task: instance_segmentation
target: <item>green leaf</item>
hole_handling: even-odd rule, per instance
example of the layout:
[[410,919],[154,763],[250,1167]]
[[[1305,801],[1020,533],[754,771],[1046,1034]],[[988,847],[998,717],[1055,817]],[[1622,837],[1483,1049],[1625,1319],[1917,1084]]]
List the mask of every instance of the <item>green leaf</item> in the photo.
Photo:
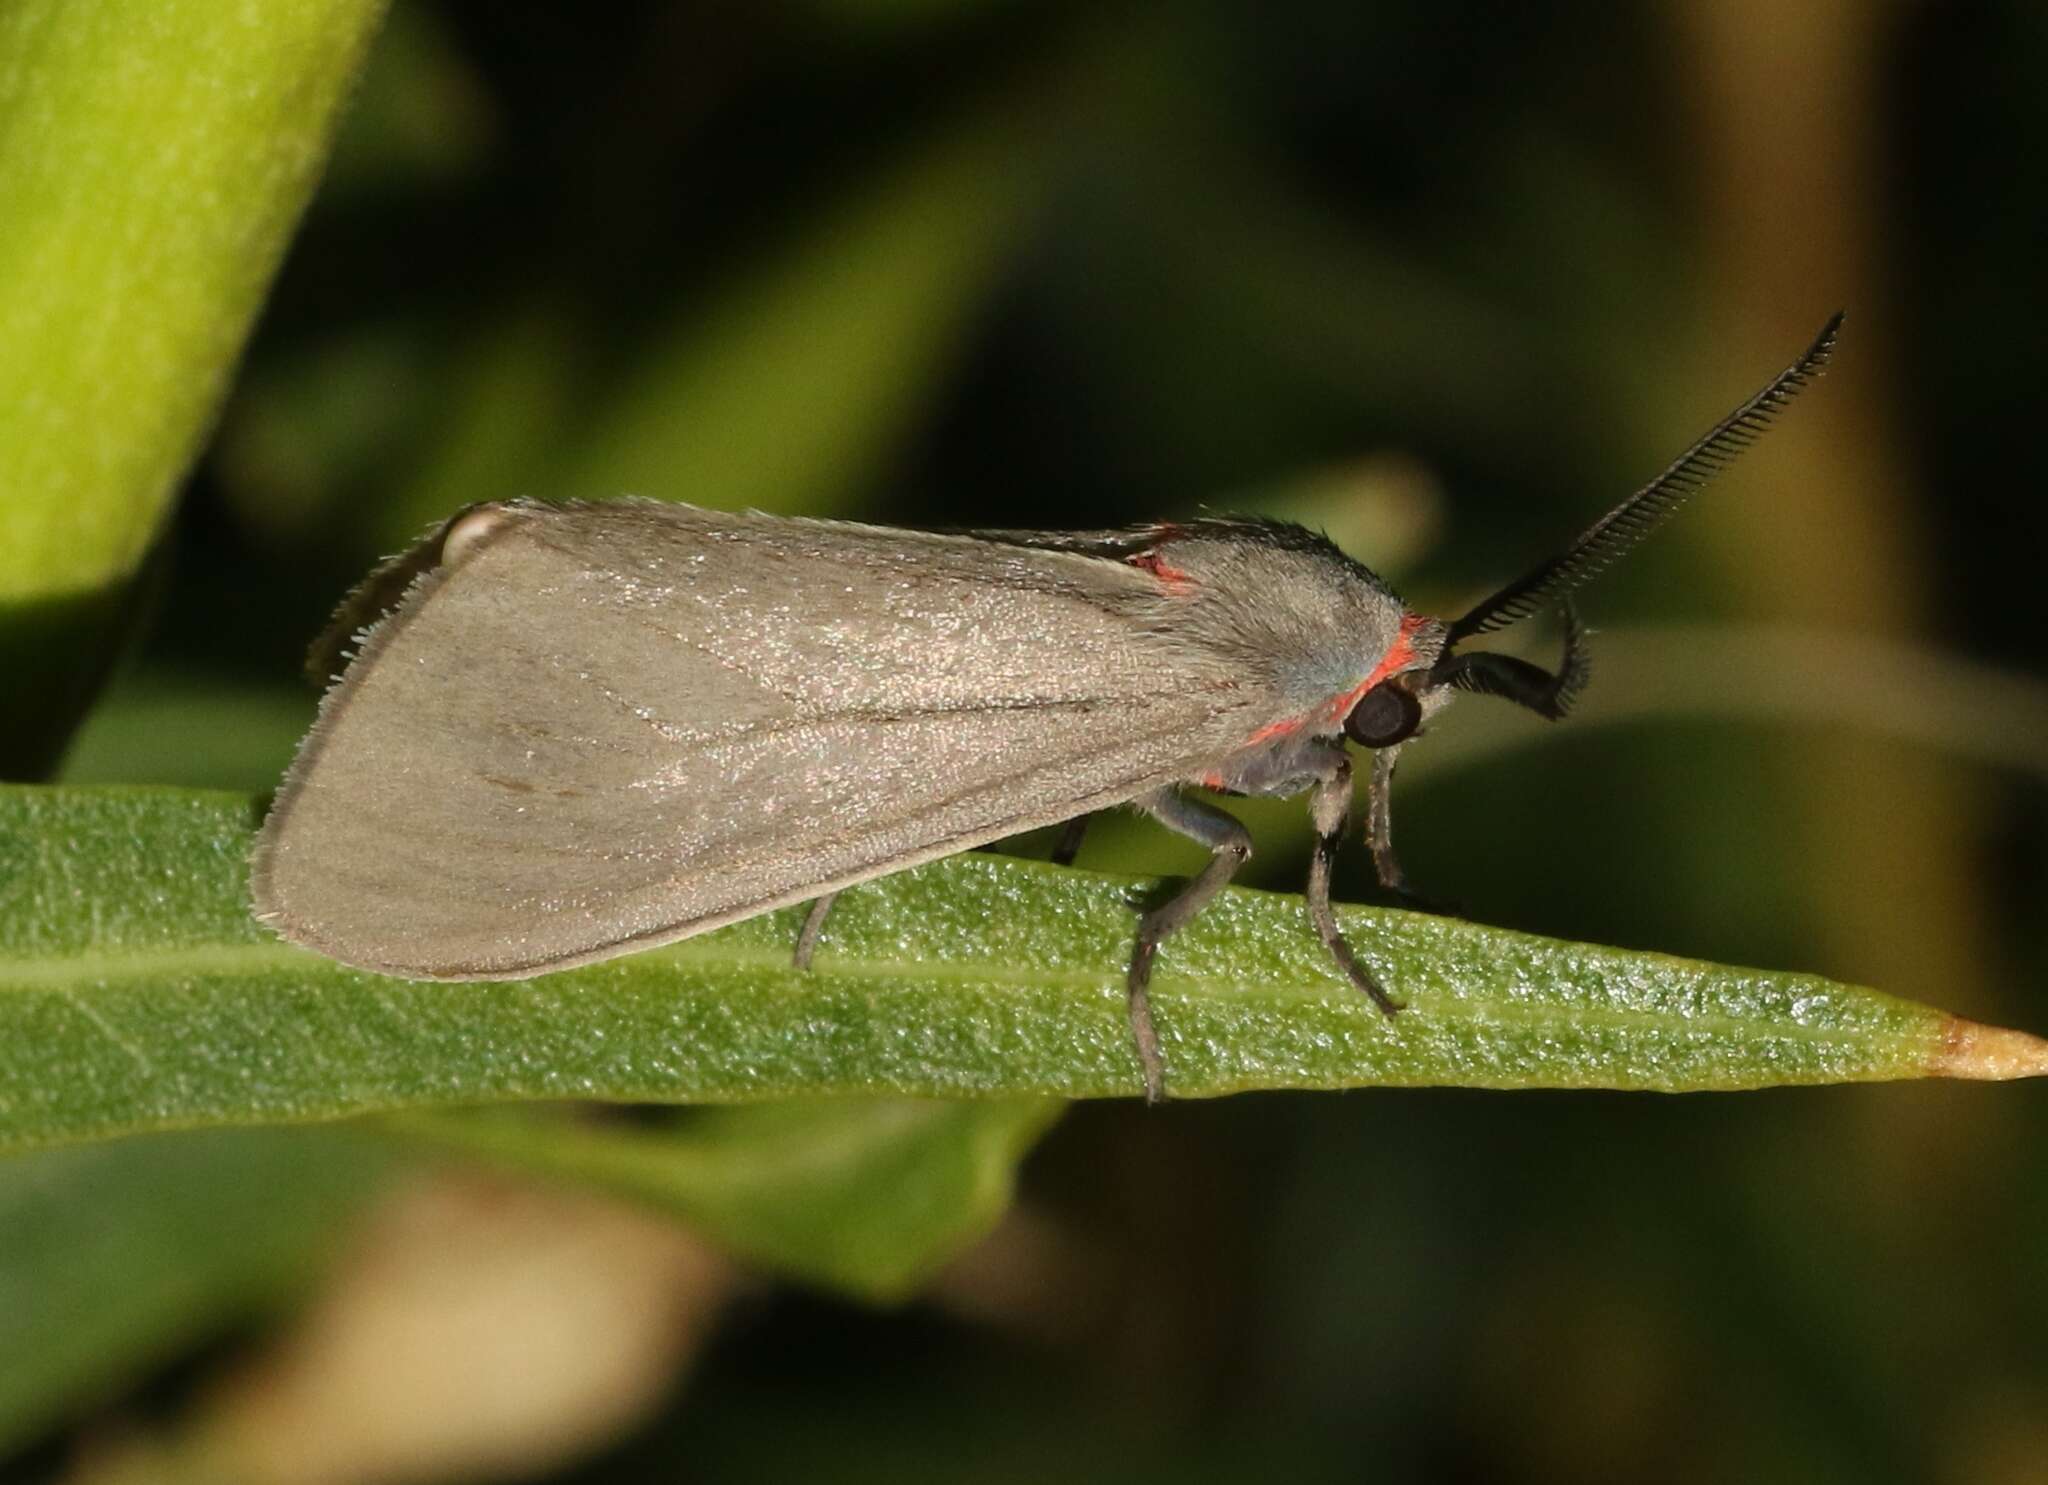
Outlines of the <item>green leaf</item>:
[[120,591],[136,570],[202,437],[323,159],[339,105],[383,9],[383,0],[280,0],[260,6],[223,7],[212,0],[21,0],[0,8],[0,376],[0,681],[9,693],[10,725],[0,736],[0,774],[45,771],[98,672],[121,616]]
[[746,507],[837,513],[932,394],[973,313],[1016,246],[1018,223],[1039,189],[1070,74],[999,97],[825,206],[782,248],[660,336],[646,364],[608,400],[605,416],[586,435],[586,454],[562,475],[561,491],[585,496],[627,493]]
[[679,1215],[718,1243],[764,1266],[880,1302],[908,1296],[935,1268],[991,1226],[1009,1204],[1016,1164],[1065,1105],[1047,1098],[960,1102],[903,1099],[801,1100],[703,1111],[685,1122],[655,1129],[595,1126],[511,1109],[392,1115],[385,1128],[515,1170],[591,1185]]
[[[255,806],[244,797],[141,789],[0,789],[0,1148],[157,1128],[324,1118],[398,1108],[546,1098],[730,1102],[823,1093],[970,1096],[1133,1094],[1140,1077],[1125,1021],[1123,981],[1137,902],[1155,884],[971,854],[899,874],[845,895],[811,972],[791,969],[795,913],[779,912],[674,946],[560,974],[508,983],[415,983],[361,974],[274,940],[248,916],[244,893]],[[2048,1043],[1814,976],[1733,969],[1388,910],[1343,910],[1358,953],[1411,1008],[1389,1021],[1340,979],[1293,897],[1229,892],[1162,952],[1153,995],[1173,1095],[1384,1084],[1697,1090],[1928,1076],[2009,1077],[2048,1072]]]
[[1071,70],[1025,79],[911,142],[881,169],[860,173],[675,311],[664,315],[636,362],[594,398],[585,327],[559,306],[539,302],[508,308],[451,369],[440,435],[422,466],[374,509],[370,523],[379,549],[406,544],[462,504],[520,494],[561,497],[636,494],[742,508],[837,513],[927,406],[979,305],[1015,247],[1018,225],[1043,186],[1047,153],[1063,135],[1058,110],[1041,102]]
[[517,495],[562,495],[582,491],[556,485],[547,473],[560,461],[560,449],[576,437],[572,422],[579,390],[591,377],[585,331],[570,314],[551,304],[531,303],[508,307],[458,349],[439,394],[423,459],[366,507],[356,494],[376,551],[400,550],[419,540],[425,531],[463,505]]
[[279,778],[313,720],[317,697],[299,686],[257,687],[203,674],[137,669],[117,677],[74,736],[57,781],[77,785],[124,783],[172,784],[204,789],[248,789],[267,786]]
[[141,1369],[275,1301],[314,1274],[345,1230],[343,1222],[375,1190],[386,1159],[373,1141],[337,1130],[238,1130],[123,1141],[87,1148],[38,1152],[0,1160],[0,1315],[7,1317],[0,1349],[0,1457],[32,1439],[67,1410],[114,1391]]

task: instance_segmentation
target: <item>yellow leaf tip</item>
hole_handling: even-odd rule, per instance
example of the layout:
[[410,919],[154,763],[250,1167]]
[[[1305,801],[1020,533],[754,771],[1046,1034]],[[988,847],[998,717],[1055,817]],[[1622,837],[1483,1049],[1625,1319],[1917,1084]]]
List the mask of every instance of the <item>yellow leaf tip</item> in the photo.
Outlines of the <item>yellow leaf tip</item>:
[[2002,1081],[2048,1074],[2048,1039],[2011,1029],[1982,1024],[1959,1017],[1950,1017],[1927,1070],[1931,1076],[1965,1079]]

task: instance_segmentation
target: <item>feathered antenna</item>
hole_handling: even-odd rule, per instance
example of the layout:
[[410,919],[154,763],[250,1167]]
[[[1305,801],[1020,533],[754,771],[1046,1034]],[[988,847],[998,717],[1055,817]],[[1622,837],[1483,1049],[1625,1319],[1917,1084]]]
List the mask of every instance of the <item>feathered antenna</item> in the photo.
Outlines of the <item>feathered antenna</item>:
[[1507,699],[1553,721],[1564,719],[1591,677],[1591,664],[1586,645],[1587,632],[1568,598],[1559,607],[1564,630],[1564,654],[1558,671],[1554,674],[1520,658],[1483,651],[1449,656],[1434,668],[1431,679],[1463,691]]
[[1596,521],[1562,554],[1488,597],[1451,625],[1446,647],[1519,621],[1554,603],[1613,564],[1729,464],[1767,429],[1775,415],[1823,369],[1845,317],[1838,311],[1801,357],[1710,431],[1652,481]]

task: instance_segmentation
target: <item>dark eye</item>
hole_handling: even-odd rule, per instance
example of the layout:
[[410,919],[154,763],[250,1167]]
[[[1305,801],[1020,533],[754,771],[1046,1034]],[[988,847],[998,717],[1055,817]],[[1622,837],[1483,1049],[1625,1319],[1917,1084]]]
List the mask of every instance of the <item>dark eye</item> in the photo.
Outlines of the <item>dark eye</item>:
[[1387,681],[1366,693],[1354,706],[1345,721],[1345,730],[1353,740],[1368,748],[1390,747],[1407,739],[1416,731],[1422,719],[1420,701],[1404,687]]

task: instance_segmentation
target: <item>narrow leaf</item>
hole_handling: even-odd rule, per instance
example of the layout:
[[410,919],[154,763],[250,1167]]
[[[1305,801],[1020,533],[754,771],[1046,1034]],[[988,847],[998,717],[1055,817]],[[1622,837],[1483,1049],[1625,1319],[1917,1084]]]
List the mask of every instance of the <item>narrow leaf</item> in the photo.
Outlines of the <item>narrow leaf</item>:
[[419,1112],[393,1116],[383,1126],[400,1135],[518,1170],[595,1186],[679,1215],[721,1245],[767,1267],[878,1301],[900,1300],[999,1217],[1010,1201],[1016,1163],[1064,1106],[1051,1099],[960,1101],[893,1099],[793,1100],[705,1111],[680,1125],[658,1128],[603,1127],[519,1110]]
[[[1140,1075],[1125,1022],[1123,980],[1137,902],[1156,884],[970,854],[848,892],[810,973],[790,967],[796,914],[779,912],[665,949],[538,979],[505,983],[421,984],[356,973],[272,939],[247,915],[245,862],[257,810],[246,797],[163,790],[77,790],[0,788],[0,1148],[167,1127],[326,1118],[398,1108],[544,1098],[730,1102],[815,1094],[1103,1096],[1136,1092]],[[1388,910],[1346,909],[1342,918],[1363,959],[1411,1008],[1389,1021],[1339,978],[1293,897],[1244,891],[1229,893],[1162,952],[1153,993],[1172,1093],[1187,1098],[1269,1087],[1329,1088],[1370,1084],[1700,1090],[1941,1075],[1998,1079],[2048,1071],[2048,1043],[1814,976],[1734,969]]]
[[347,1228],[344,1220],[380,1187],[378,1173],[389,1163],[373,1142],[353,1133],[324,1130],[205,1131],[0,1159],[0,1423],[0,1457],[22,1446],[67,1412],[87,1407],[181,1347],[233,1324],[312,1277]]
[[45,771],[109,648],[122,586],[132,577],[204,432],[321,164],[338,110],[385,0],[283,0],[260,6],[222,6],[211,0],[22,0],[0,9],[0,340],[8,352],[0,361],[0,679],[10,695],[10,726],[0,734],[0,774]]
[[585,456],[562,477],[561,489],[586,495],[626,493],[827,514],[840,506],[921,408],[1000,266],[1016,246],[1018,224],[1040,186],[1056,111],[1030,90],[1007,93],[918,146],[906,159],[813,215],[788,246],[657,337],[650,361],[613,396],[605,416],[587,434]]

